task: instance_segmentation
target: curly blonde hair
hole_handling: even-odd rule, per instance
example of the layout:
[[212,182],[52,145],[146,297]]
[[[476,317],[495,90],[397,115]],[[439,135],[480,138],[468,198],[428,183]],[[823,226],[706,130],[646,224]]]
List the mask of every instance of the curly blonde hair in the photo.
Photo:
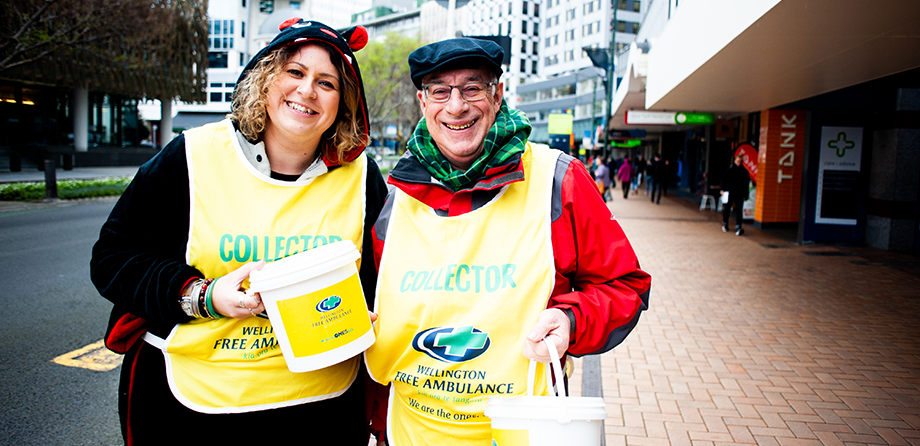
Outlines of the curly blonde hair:
[[[235,89],[229,117],[238,123],[239,129],[246,139],[253,142],[261,140],[268,121],[267,103],[270,90],[281,73],[285,64],[299,51],[300,45],[290,45],[273,51],[261,59],[239,83]],[[310,41],[309,43],[322,47],[329,53],[330,59],[336,67],[343,82],[337,116],[333,125],[324,132],[320,149],[324,157],[333,162],[338,163],[344,162],[344,153],[367,144],[367,134],[364,121],[361,117],[361,107],[358,82],[352,75],[352,69],[334,48],[320,41]]]

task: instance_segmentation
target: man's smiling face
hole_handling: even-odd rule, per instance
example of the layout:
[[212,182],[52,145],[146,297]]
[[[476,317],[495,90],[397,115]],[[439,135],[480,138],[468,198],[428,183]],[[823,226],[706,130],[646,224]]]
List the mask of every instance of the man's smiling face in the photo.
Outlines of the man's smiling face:
[[[460,91],[452,87],[450,97],[447,102],[439,103],[426,100],[422,90],[418,91],[418,98],[430,134],[439,150],[456,169],[467,170],[484,151],[483,142],[494,122],[501,105],[503,94],[503,84],[497,83],[494,87],[489,89],[485,98],[478,101],[468,102],[462,99]],[[495,77],[487,67],[455,69],[437,72],[425,77],[422,84],[442,84],[460,86],[470,82],[496,82]]]

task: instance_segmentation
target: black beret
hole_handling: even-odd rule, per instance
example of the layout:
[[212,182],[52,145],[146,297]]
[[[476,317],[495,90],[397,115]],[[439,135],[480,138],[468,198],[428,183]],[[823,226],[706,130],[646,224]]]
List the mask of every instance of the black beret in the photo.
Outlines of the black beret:
[[502,48],[497,44],[488,40],[465,38],[454,38],[433,43],[417,49],[410,54],[408,60],[410,68],[410,76],[417,89],[421,89],[422,78],[426,75],[448,68],[455,68],[461,61],[469,68],[478,68],[478,65],[469,65],[478,62],[487,66],[499,77],[503,71],[501,65],[504,55]]

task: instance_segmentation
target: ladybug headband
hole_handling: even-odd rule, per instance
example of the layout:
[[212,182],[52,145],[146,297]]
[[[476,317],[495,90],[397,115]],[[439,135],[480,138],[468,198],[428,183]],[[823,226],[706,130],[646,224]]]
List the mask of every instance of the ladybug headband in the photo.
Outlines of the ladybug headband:
[[[237,89],[241,82],[260,61],[272,52],[283,47],[310,42],[322,42],[334,48],[342,57],[350,69],[350,73],[341,73],[354,79],[358,86],[358,96],[360,104],[355,112],[358,118],[363,124],[364,135],[366,136],[369,123],[364,87],[358,63],[354,56],[354,52],[364,48],[368,42],[368,35],[366,29],[362,26],[353,27],[341,33],[317,21],[308,21],[295,17],[285,21],[279,26],[280,32],[271,42],[260,50],[249,62],[241,74],[237,83]],[[330,156],[324,156],[324,162],[329,166],[339,165],[342,161],[349,162],[353,160],[362,153],[365,147],[362,145],[346,152],[343,156],[343,160],[337,160]]]
[[324,42],[332,46],[342,55],[344,60],[355,70],[355,74],[359,74],[353,51],[357,51],[365,47],[368,42],[368,35],[366,29],[362,26],[353,27],[340,34],[336,30],[316,21],[308,21],[298,17],[293,17],[280,24],[279,29],[280,31],[271,42],[260,50],[248,63],[240,76],[240,81],[265,57],[276,49],[309,41],[319,41]]

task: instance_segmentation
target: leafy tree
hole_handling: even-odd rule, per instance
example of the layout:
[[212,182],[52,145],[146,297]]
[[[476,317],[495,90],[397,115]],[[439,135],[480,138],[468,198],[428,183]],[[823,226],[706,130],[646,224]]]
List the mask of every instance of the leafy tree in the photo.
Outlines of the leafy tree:
[[137,97],[181,98],[188,101],[203,101],[206,81],[208,39],[207,0],[6,0],[0,10],[0,75],[7,78],[52,84],[61,87],[80,87]]
[[403,147],[403,141],[407,140],[421,116],[415,89],[409,76],[408,57],[411,52],[422,45],[419,39],[389,32],[380,42],[373,40],[364,49],[357,53],[362,71],[368,103],[372,134],[382,135],[387,124],[396,124],[401,135],[399,147]]

